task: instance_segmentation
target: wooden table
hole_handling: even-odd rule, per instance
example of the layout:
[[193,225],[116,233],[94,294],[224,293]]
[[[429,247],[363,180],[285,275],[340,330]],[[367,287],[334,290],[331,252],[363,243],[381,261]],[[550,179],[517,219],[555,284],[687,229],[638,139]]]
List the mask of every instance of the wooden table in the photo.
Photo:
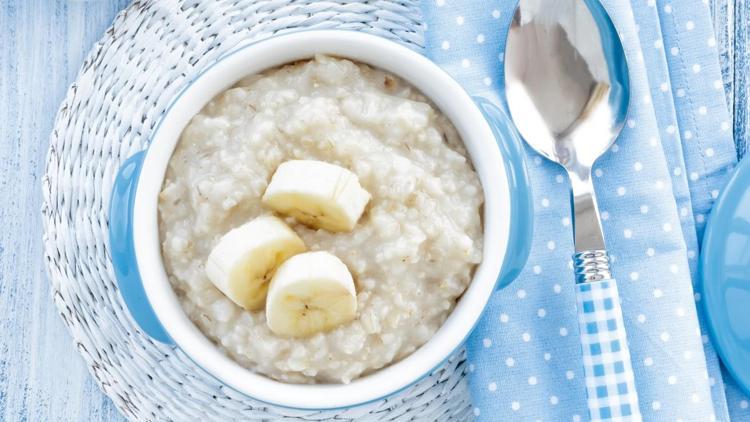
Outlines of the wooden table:
[[722,70],[729,107],[734,120],[734,136],[740,158],[750,149],[750,0],[710,0],[719,49],[722,61]]
[[[109,25],[116,13],[128,4],[128,0],[0,0],[0,155],[0,196],[5,201],[0,212],[0,307],[0,421],[109,421],[122,419],[109,399],[101,393],[75,349],[50,297],[50,286],[46,276],[42,256],[40,209],[41,196],[40,188],[49,136],[57,109],[85,56]],[[723,64],[728,100],[734,116],[734,127],[739,152],[744,153],[750,133],[750,0],[711,0]]]

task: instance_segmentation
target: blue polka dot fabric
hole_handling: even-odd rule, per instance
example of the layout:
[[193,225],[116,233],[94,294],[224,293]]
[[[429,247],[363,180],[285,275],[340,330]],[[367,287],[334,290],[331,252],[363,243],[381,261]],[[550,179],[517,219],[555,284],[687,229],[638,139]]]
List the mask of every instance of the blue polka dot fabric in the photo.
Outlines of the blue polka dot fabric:
[[[750,420],[748,400],[723,372],[701,322],[698,303],[701,297],[693,291],[699,246],[706,218],[714,201],[737,161],[722,83],[717,49],[707,0],[603,0],[622,38],[631,73],[632,99],[627,124],[614,146],[595,166],[594,177],[606,239],[620,293],[641,410],[644,420],[687,421]],[[478,327],[468,341],[470,384],[477,420],[582,421],[588,418],[572,265],[573,243],[568,179],[561,169],[527,148],[527,164],[531,175],[535,206],[535,230],[531,256],[521,276],[507,288],[494,294]],[[423,0],[428,55],[447,70],[473,95],[480,95],[499,104],[502,97],[503,48],[515,1]]]

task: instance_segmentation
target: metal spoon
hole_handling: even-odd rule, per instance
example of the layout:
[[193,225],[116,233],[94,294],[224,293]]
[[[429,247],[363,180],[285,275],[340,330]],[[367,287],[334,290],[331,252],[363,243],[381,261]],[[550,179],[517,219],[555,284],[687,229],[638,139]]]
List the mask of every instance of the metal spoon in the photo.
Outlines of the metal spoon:
[[513,121],[528,144],[542,155],[564,167],[571,181],[574,216],[576,293],[590,418],[594,420],[605,420],[625,416],[631,420],[641,420],[616,283],[611,276],[591,175],[593,163],[612,145],[624,124],[630,98],[629,75],[621,42],[609,16],[597,0],[520,0],[508,35],[505,57],[505,82],[507,102]]

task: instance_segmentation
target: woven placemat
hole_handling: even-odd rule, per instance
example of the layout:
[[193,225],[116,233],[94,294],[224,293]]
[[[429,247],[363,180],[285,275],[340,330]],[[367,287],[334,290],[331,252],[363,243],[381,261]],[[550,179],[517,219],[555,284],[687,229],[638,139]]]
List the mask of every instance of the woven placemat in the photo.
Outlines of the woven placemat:
[[102,39],[93,48],[59,110],[51,137],[46,173],[43,182],[43,209],[45,254],[55,302],[79,349],[99,385],[124,415],[135,420],[352,420],[380,421],[425,420],[465,420],[471,418],[463,351],[417,384],[392,397],[355,408],[333,411],[298,411],[262,404],[229,388],[192,363],[180,350],[152,342],[133,322],[118,293],[111,264],[107,238],[108,206],[112,182],[121,163],[146,145],[156,123],[173,97],[205,66],[237,46],[276,34],[301,28],[342,28],[363,31],[393,39],[420,51],[424,42],[418,0],[345,1],[279,0],[171,1],[136,1],[118,15]]

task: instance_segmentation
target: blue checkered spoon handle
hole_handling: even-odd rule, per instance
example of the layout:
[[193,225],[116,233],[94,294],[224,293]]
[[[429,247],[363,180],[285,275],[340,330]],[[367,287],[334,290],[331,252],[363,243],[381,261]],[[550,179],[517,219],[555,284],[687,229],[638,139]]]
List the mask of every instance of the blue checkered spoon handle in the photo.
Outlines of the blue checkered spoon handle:
[[609,273],[608,256],[605,250],[581,251],[574,256],[577,282],[576,287],[577,308],[589,412],[591,421],[641,421],[633,372],[616,282]]

